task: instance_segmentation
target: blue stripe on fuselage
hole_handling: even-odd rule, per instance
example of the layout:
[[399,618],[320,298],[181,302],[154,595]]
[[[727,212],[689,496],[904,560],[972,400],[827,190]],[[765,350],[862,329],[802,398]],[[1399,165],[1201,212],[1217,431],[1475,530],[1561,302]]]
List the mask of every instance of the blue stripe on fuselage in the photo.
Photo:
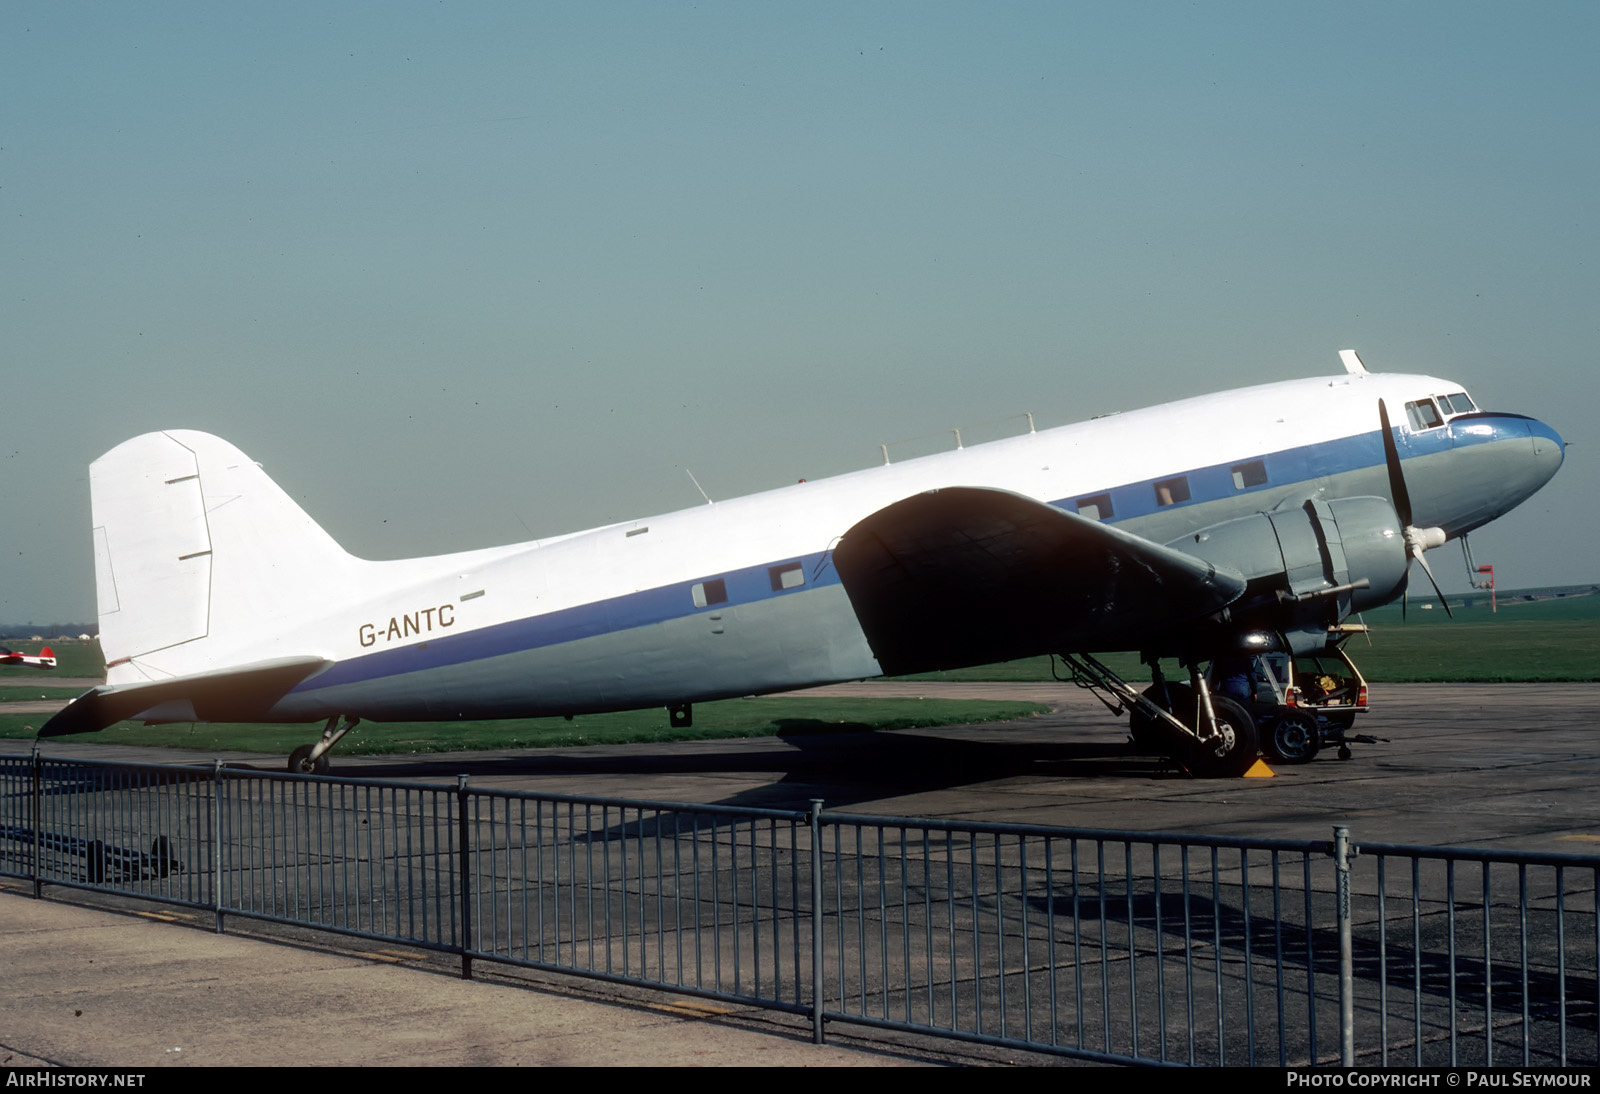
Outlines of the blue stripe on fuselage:
[[[808,554],[583,604],[531,617],[488,626],[402,648],[382,651],[343,661],[294,689],[296,693],[469,662],[647,626],[686,616],[724,611],[749,603],[800,593],[807,589],[840,583],[824,552]],[[691,590],[695,583],[723,579],[729,599],[703,608],[694,607]],[[792,588],[772,590],[770,568],[801,562],[806,583]]]
[[[623,595],[342,661],[292,690],[295,694],[502,656],[651,625],[693,615],[726,611],[748,604],[840,583],[827,552],[814,552]],[[1105,494],[1112,498],[1113,523],[1267,490],[1281,491],[1285,486],[1384,464],[1380,432],[1373,432],[1241,459],[1108,488],[1093,489],[1050,503],[1075,513],[1077,498]],[[1447,426],[1419,433],[1398,432],[1402,458],[1428,455],[1462,445],[1527,437],[1535,420],[1516,415],[1472,414],[1472,425],[1492,424],[1492,431],[1454,432]],[[725,581],[728,601],[701,608],[692,604],[692,585],[717,579]],[[799,561],[803,566],[806,582],[795,588],[772,590],[769,569]],[[1187,476],[1190,499],[1165,506],[1156,503],[1155,483]],[[1263,461],[1268,479],[1262,485],[1235,489],[1231,469],[1254,460]]]

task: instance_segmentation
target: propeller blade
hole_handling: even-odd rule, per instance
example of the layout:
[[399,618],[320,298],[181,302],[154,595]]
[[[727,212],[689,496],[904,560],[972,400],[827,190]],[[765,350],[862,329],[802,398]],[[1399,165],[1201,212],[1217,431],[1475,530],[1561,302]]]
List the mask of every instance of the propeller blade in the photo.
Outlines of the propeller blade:
[[1379,412],[1383,445],[1391,492],[1397,513],[1403,526],[1409,526],[1413,523],[1411,504],[1385,403],[1381,398],[1379,404]]
[[1441,604],[1449,617],[1453,619],[1453,613],[1429,566],[1424,557],[1422,548],[1418,546],[1413,549],[1413,556],[1428,577]]
[[[1412,507],[1385,402],[1380,398],[1378,407],[1385,460],[1395,511],[1401,522],[1408,551],[1412,559],[1420,563],[1447,615],[1453,619],[1453,613],[1423,555],[1427,548],[1440,545],[1446,541],[1447,534],[1441,527],[1418,528],[1414,525]],[[1402,621],[1406,618],[1409,595],[1410,561],[1408,560],[1402,590]]]

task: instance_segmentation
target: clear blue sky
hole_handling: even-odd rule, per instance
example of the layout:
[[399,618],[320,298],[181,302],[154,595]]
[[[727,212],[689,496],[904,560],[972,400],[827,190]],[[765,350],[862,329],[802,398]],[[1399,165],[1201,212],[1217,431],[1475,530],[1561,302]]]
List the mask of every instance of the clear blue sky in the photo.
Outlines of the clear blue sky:
[[[1518,512],[1473,537],[1476,553],[1516,586],[1594,580],[1600,233],[1600,6],[1592,3],[407,3],[6,3],[0,6],[0,453],[0,621],[93,617],[86,464],[121,440],[156,428],[202,428],[239,444],[355,554],[392,558],[507,542],[695,504],[685,466],[718,498],[875,463],[877,443],[1032,410],[1044,426],[1219,388],[1340,370],[1336,350],[1353,345],[1373,368],[1453,376],[1486,405],[1544,417],[1574,444],[1558,479]],[[1454,546],[1432,556],[1448,587],[1463,584]]]

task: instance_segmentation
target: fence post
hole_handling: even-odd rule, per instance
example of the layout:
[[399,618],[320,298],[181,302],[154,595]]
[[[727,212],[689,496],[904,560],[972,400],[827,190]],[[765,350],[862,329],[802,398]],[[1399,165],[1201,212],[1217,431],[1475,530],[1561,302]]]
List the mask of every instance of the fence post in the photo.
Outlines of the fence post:
[[215,933],[221,934],[225,932],[224,915],[222,908],[223,868],[223,834],[222,821],[223,761],[218,757],[214,762],[212,793],[212,840],[213,844],[212,865],[213,872],[212,889]]
[[811,838],[811,885],[812,963],[811,984],[813,1043],[820,1045],[825,1042],[823,1018],[823,980],[824,976],[822,883],[823,876],[820,815],[823,803],[822,799],[812,799],[809,819]]
[[32,851],[30,863],[30,874],[32,882],[33,897],[39,900],[42,896],[42,882],[40,878],[40,859],[42,848],[42,781],[40,745],[36,740],[31,751],[31,767],[30,822],[32,833]]
[[[1352,943],[1350,861],[1352,857],[1348,826],[1336,825],[1334,829],[1333,853],[1336,875],[1336,913],[1338,933],[1339,957],[1340,1051],[1341,1066],[1348,1068],[1354,1065],[1353,1028],[1353,960]],[[1314,1004],[1311,1021],[1315,1022]]]
[[468,827],[468,776],[463,774],[458,776],[457,801],[458,851],[459,865],[461,940],[460,947],[462,979],[472,979],[472,960],[470,954],[472,935],[471,906],[471,873],[469,856],[470,838]]

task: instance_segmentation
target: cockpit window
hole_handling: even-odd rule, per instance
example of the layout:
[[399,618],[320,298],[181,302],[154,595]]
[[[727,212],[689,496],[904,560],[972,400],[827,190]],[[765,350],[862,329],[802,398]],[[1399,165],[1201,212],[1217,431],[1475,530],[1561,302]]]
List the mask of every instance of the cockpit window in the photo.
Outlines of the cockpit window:
[[1431,399],[1426,399],[1406,403],[1406,408],[1412,430],[1416,432],[1436,428],[1443,425],[1443,420]]
[[1469,397],[1464,391],[1453,394],[1439,397],[1439,401],[1448,414],[1457,414],[1473,412],[1477,409]]

